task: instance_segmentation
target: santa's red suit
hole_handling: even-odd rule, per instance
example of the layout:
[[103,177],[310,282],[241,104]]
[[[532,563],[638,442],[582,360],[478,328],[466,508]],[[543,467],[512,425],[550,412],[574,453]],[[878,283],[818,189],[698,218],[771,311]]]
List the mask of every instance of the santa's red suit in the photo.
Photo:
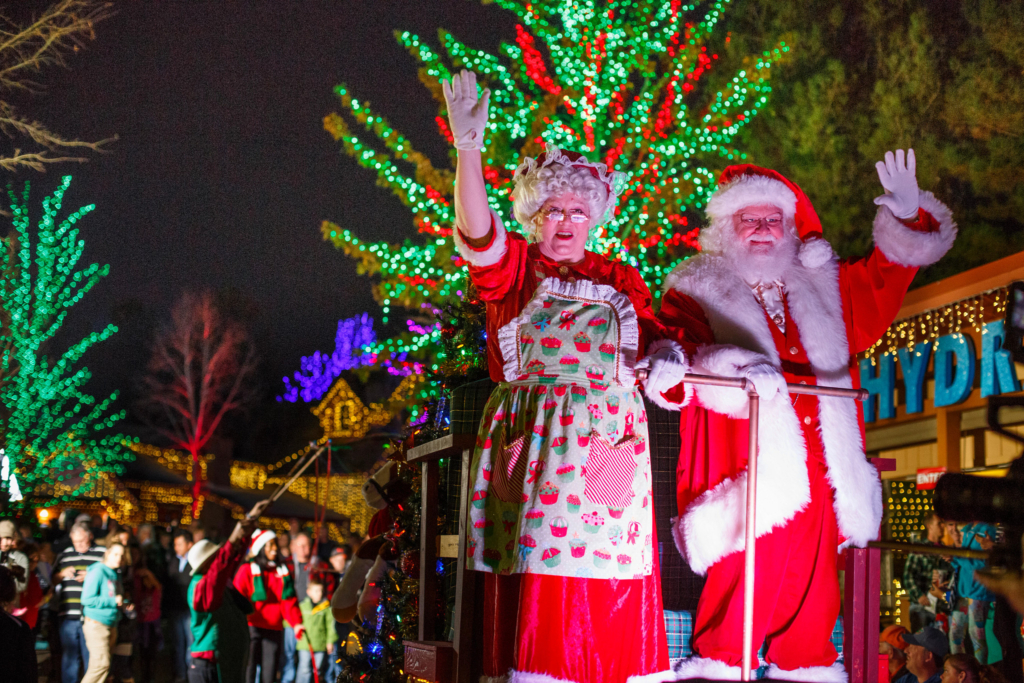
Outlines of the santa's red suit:
[[[949,210],[929,193],[921,192],[917,220],[903,221],[881,206],[874,222],[874,248],[864,259],[838,260],[820,234],[820,223],[804,193],[781,175],[749,165],[727,168],[707,208],[713,222],[701,239],[705,252],[686,262],[668,277],[660,318],[683,342],[700,344],[693,362],[693,372],[743,377],[744,369],[765,361],[781,371],[787,382],[858,387],[855,355],[869,348],[894,320],[917,269],[935,262],[951,247],[956,231]],[[780,394],[760,403],[753,662],[765,639],[771,678],[797,680],[847,680],[829,638],[840,609],[836,557],[841,545],[863,546],[877,537],[882,511],[881,485],[877,473],[864,457],[862,405],[847,399]],[[745,392],[721,387],[680,385],[650,398],[681,411],[682,449],[677,469],[678,517],[673,522],[675,541],[695,572],[708,575],[695,618],[693,648],[696,655],[676,669],[684,677],[739,678],[742,659],[743,580],[748,404]],[[747,206],[777,205],[803,242],[776,290],[779,295],[770,313],[754,288],[720,251],[723,239],[734,239],[730,217]]]

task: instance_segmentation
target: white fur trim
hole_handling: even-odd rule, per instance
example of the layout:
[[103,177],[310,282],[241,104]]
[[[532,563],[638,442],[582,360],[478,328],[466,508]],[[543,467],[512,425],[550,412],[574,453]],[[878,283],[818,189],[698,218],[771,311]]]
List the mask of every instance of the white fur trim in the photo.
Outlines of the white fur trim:
[[783,213],[786,218],[794,218],[796,209],[796,196],[783,182],[771,177],[759,175],[742,175],[723,185],[718,187],[709,200],[706,209],[707,215],[713,219],[730,217],[742,209],[753,206],[769,204],[777,206]]
[[[719,344],[702,346],[698,349],[694,363],[695,373],[741,378],[745,367],[758,363],[772,363],[772,359],[765,355],[734,345]],[[748,398],[745,392],[733,388],[710,385],[696,385],[696,394],[702,405],[713,411],[737,418],[746,418],[748,413]]]
[[769,666],[766,676],[768,680],[781,680],[814,683],[848,683],[848,675],[842,663],[837,662],[830,666],[805,667],[787,671],[780,669],[775,663]]
[[523,672],[511,669],[507,679],[508,683],[576,683],[566,679],[556,678],[545,674],[539,673]]
[[678,661],[673,666],[677,681],[696,678],[715,680],[741,680],[741,667],[728,665],[718,660],[696,656],[692,656]]
[[919,201],[921,208],[933,216],[939,224],[939,231],[928,233],[915,231],[908,227],[885,206],[880,206],[874,219],[873,237],[875,245],[883,252],[888,259],[903,266],[918,267],[930,265],[941,259],[951,249],[957,234],[957,228],[949,208],[934,197],[933,193],[921,191]]
[[517,381],[522,374],[519,333],[521,327],[529,326],[532,314],[543,307],[544,298],[549,294],[565,298],[572,298],[584,302],[602,303],[608,305],[619,319],[619,350],[621,357],[617,367],[618,375],[612,378],[619,386],[632,387],[635,383],[634,369],[639,348],[639,329],[637,315],[628,297],[608,285],[599,285],[587,280],[580,280],[574,283],[566,282],[550,276],[541,282],[530,301],[518,316],[498,330],[498,340],[504,364],[503,371],[505,382]]
[[[821,431],[830,484],[836,491],[834,507],[841,532],[860,546],[876,537],[882,510],[880,481],[864,454],[855,404],[848,399],[820,398]],[[781,362],[766,318],[748,286],[719,255],[701,254],[685,262],[666,279],[666,285],[692,297],[704,310],[717,342],[734,345],[765,357],[778,368]],[[795,260],[785,279],[790,314],[797,328],[819,385],[851,387],[850,354],[838,285],[838,262],[832,260],[813,270]],[[792,518],[809,500],[805,445],[802,430],[790,401],[763,401],[759,433],[757,537]],[[681,535],[691,569],[702,575],[712,563],[743,548],[746,475],[741,475],[699,495],[682,514]],[[744,358],[721,347],[707,347],[697,354],[695,369],[739,377]],[[706,407],[737,417],[745,417],[746,397],[738,390],[703,391],[708,387],[700,387],[695,394]]]
[[668,670],[644,675],[639,675],[629,676],[626,683],[663,683],[677,680],[677,674],[671,669]]
[[667,339],[662,339],[654,342],[649,345],[646,352],[646,358],[652,358],[659,351],[663,349],[671,349],[682,366],[678,379],[671,377],[667,381],[676,380],[671,385],[663,386],[661,382],[656,386],[648,382],[644,382],[644,393],[650,401],[662,408],[671,411],[677,411],[689,404],[694,392],[693,385],[684,384],[684,397],[682,403],[674,403],[664,398],[663,393],[670,390],[685,379],[685,375],[691,371],[690,365],[682,348],[677,342]]
[[475,249],[464,241],[463,237],[457,226],[453,231],[453,236],[456,248],[460,256],[471,265],[479,267],[493,265],[499,262],[507,251],[507,232],[499,215],[491,208],[492,227],[495,232],[494,238],[490,246],[482,250]]
[[798,250],[798,256],[802,264],[808,268],[817,268],[834,259],[837,258],[831,246],[825,239],[813,237],[803,242],[802,242]]

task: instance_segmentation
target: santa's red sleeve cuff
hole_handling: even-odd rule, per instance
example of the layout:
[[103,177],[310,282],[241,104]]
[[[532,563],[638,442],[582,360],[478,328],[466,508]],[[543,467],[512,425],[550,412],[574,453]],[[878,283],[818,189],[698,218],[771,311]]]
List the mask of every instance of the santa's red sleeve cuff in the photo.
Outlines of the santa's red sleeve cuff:
[[895,217],[887,206],[879,206],[874,223],[873,236],[875,245],[890,261],[906,267],[920,267],[930,265],[941,259],[953,245],[957,232],[957,227],[947,206],[935,198],[932,193],[921,191],[920,195],[918,217],[913,223]]

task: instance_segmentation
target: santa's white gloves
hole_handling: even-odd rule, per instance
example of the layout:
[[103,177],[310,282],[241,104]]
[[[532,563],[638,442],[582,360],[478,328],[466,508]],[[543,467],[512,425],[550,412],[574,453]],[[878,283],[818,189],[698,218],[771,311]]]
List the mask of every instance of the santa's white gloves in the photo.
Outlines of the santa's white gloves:
[[476,150],[482,147],[487,120],[490,90],[484,88],[482,96],[478,96],[476,76],[473,72],[464,70],[452,77],[451,82],[442,81],[442,87],[447,106],[449,123],[453,136],[455,149],[466,150]]
[[686,361],[685,355],[680,346],[674,342],[666,341],[660,341],[648,348],[649,354],[635,365],[636,370],[646,369],[648,373],[643,385],[648,396],[660,396],[680,383],[690,369],[689,365]]
[[773,365],[768,363],[756,363],[743,369],[744,377],[752,382],[755,390],[759,397],[764,400],[770,400],[778,394],[783,395],[789,395],[784,375]]
[[881,184],[887,193],[875,198],[874,204],[887,206],[897,218],[907,220],[917,217],[919,206],[919,190],[916,178],[916,159],[913,149],[909,149],[904,157],[904,150],[897,150],[894,156],[893,152],[886,152],[884,161],[877,162],[876,167]]

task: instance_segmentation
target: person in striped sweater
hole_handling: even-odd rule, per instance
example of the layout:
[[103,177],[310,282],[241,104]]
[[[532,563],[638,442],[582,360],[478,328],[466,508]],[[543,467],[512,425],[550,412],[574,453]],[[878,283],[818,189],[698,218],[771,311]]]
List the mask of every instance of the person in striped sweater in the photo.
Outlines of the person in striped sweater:
[[60,553],[55,561],[53,576],[57,586],[56,593],[57,597],[59,632],[62,649],[61,676],[62,683],[76,683],[88,665],[89,655],[82,629],[81,593],[86,573],[90,566],[102,560],[105,549],[94,544],[92,531],[87,523],[75,523],[70,532],[71,546]]

